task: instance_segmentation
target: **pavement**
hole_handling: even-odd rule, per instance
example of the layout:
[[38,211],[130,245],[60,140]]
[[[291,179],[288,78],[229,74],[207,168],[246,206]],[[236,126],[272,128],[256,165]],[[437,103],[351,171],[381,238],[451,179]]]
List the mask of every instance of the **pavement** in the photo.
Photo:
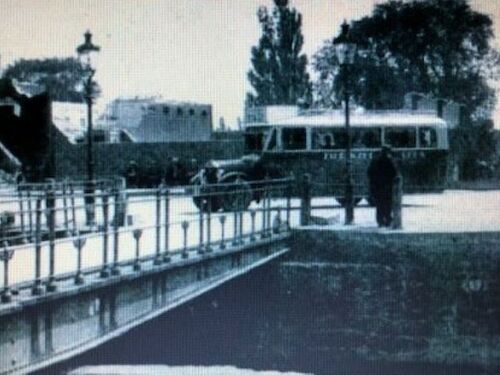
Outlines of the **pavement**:
[[[403,197],[402,223],[404,227],[397,232],[417,233],[436,233],[481,232],[500,231],[500,190],[482,191],[458,190],[449,190],[442,193],[430,194],[421,194],[407,195]],[[389,229],[378,229],[375,220],[375,209],[362,203],[360,207],[356,207],[354,225],[350,226],[343,225],[344,219],[344,210],[340,208],[334,209],[313,210],[313,215],[329,220],[329,224],[318,226],[325,229],[346,230],[366,230],[393,231]],[[318,198],[313,200],[313,206],[330,203],[332,198]]]

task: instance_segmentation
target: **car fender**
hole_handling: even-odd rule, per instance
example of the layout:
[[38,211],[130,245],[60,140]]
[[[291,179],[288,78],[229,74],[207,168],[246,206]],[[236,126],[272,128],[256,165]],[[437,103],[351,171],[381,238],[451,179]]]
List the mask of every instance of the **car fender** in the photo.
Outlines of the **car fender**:
[[241,178],[246,181],[248,181],[248,177],[245,173],[241,172],[235,172],[230,172],[225,174],[220,178],[219,182],[222,183],[227,183],[236,180],[237,178]]

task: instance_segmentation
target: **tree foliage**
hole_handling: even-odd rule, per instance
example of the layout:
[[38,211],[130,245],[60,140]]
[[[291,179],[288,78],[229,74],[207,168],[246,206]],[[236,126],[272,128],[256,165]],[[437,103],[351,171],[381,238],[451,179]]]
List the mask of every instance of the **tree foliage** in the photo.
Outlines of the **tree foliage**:
[[[470,114],[489,113],[494,107],[494,91],[488,84],[488,80],[496,77],[498,73],[499,53],[489,45],[493,36],[491,17],[472,10],[467,0],[413,0],[409,1],[392,0],[376,5],[372,14],[352,23],[351,32],[362,50],[352,75],[353,96],[358,103],[368,108],[393,108],[402,105],[402,93],[417,92],[455,101],[464,105]],[[315,91],[319,102],[323,104],[338,104],[338,95],[331,98],[331,94],[339,92],[338,63],[333,55],[332,41],[328,41],[315,55],[313,64],[315,69],[319,74],[319,78],[315,84]]]
[[290,8],[287,0],[274,0],[275,6],[271,12],[265,7],[260,7],[257,14],[262,30],[262,34],[258,44],[251,49],[251,59],[252,67],[248,74],[248,78],[255,92],[247,93],[247,106],[282,104],[294,105],[302,102],[311,102],[311,87],[310,78],[306,70],[308,61],[306,55],[301,53],[303,42],[303,37],[301,32],[302,18],[295,8]]
[[[81,87],[84,77],[84,69],[77,59],[69,57],[69,58],[26,59],[19,60],[8,66],[3,75],[6,78],[15,79],[21,82],[25,82],[43,87],[47,90],[52,100],[58,101],[79,102],[83,102],[83,97],[81,91]],[[97,91],[99,87],[94,87]]]

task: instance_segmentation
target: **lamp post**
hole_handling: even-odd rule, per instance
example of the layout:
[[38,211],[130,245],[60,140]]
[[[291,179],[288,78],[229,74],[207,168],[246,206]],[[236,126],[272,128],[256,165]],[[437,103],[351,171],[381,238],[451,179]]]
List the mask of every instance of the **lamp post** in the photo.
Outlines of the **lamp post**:
[[84,191],[84,196],[86,215],[86,221],[88,226],[95,226],[95,196],[94,198],[95,188],[93,150],[92,127],[93,129],[92,118],[92,108],[94,96],[94,83],[93,78],[96,71],[96,60],[100,47],[92,44],[92,34],[88,31],[84,34],[85,42],[76,48],[79,60],[84,69],[84,76],[83,87],[84,95],[87,106],[87,179]]
[[354,63],[357,47],[351,37],[349,30],[349,26],[345,20],[341,27],[341,32],[339,36],[335,38],[333,42],[336,55],[341,67],[343,78],[345,109],[345,125],[347,141],[346,144],[345,167],[346,171],[345,192],[345,224],[348,225],[352,224],[354,220],[354,185],[352,173],[351,154],[352,137],[350,125],[349,96],[349,69]]

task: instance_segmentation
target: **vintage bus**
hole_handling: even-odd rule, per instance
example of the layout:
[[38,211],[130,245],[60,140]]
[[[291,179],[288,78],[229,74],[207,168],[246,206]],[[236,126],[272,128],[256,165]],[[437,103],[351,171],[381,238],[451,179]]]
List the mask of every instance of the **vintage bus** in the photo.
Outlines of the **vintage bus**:
[[[297,179],[306,173],[311,174],[313,185],[313,193],[317,195],[333,195],[343,205],[344,186],[346,179],[346,156],[347,134],[345,126],[345,117],[342,111],[325,111],[323,112],[310,112],[299,115],[266,122],[247,123],[244,130],[245,156],[237,160],[214,160],[209,162],[208,169],[215,170],[216,182],[234,182],[247,183],[250,190],[253,182],[265,177],[276,178],[294,175]],[[443,190],[447,178],[448,130],[446,122],[431,112],[401,111],[366,111],[358,113],[354,112],[350,115],[352,149],[351,154],[352,175],[354,180],[355,201],[359,202],[363,198],[370,200],[366,172],[370,161],[384,144],[390,145],[403,177],[405,193]],[[195,183],[203,183],[203,170]]]

